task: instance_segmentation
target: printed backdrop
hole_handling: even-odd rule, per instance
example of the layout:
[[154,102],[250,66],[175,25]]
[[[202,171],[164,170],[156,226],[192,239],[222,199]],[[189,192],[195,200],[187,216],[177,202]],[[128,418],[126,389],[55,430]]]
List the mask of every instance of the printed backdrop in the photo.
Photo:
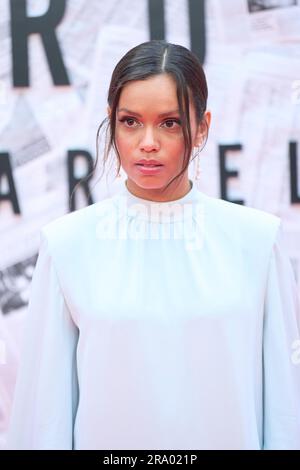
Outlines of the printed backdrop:
[[[22,331],[25,322],[30,282],[37,256],[39,228],[49,221],[70,211],[70,193],[78,179],[86,174],[96,154],[95,139],[98,125],[106,115],[107,92],[112,70],[123,54],[136,45],[150,39],[164,39],[191,48],[203,63],[209,86],[208,108],[212,111],[212,123],[208,142],[201,155],[201,177],[197,184],[198,188],[207,194],[268,211],[282,217],[286,245],[300,290],[300,159],[298,150],[300,127],[300,0],[38,0],[1,0],[0,7],[0,330],[0,449],[4,444],[20,350]],[[110,196],[118,190],[125,177],[114,179],[114,169],[106,172],[105,177],[98,181],[101,168],[101,157],[99,171],[89,183],[94,202]],[[84,189],[78,189],[73,210],[88,204]],[[191,165],[189,174],[193,180],[194,169]]]

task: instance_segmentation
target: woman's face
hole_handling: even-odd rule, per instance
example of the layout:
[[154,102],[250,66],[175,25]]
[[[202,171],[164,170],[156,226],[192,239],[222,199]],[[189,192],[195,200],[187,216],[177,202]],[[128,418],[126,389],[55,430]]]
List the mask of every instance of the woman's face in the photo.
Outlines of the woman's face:
[[[189,189],[188,172],[186,171],[179,184],[175,180],[176,188],[171,184],[167,191],[163,194],[163,189],[182,169],[184,153],[184,141],[179,112],[175,81],[168,74],[160,74],[144,80],[131,81],[122,89],[116,115],[116,130],[115,134],[116,144],[121,160],[121,164],[127,175],[127,187],[135,195],[142,198],[162,201],[167,200],[171,193],[175,200],[187,193]],[[193,146],[201,144],[203,128],[197,128],[195,117],[194,103],[190,103],[190,112]],[[153,159],[162,164],[159,169],[149,174],[144,168],[137,164],[140,159],[148,160]],[[206,117],[209,126],[210,114],[208,111]]]

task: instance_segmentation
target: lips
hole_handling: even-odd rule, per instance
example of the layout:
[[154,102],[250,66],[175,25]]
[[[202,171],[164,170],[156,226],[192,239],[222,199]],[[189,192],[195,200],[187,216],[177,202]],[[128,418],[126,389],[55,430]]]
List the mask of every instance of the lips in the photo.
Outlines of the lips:
[[153,167],[164,166],[160,164],[153,165],[155,164],[137,164],[138,166],[149,167],[149,168]]
[[153,160],[154,159],[148,160],[142,159],[137,162],[136,165],[147,167],[154,167],[163,166],[159,161]]
[[163,169],[164,165],[163,165],[158,162],[154,163],[149,161],[147,161],[144,163],[142,163],[141,161],[136,164],[137,170],[138,171],[145,176],[151,176],[158,174],[163,171]]

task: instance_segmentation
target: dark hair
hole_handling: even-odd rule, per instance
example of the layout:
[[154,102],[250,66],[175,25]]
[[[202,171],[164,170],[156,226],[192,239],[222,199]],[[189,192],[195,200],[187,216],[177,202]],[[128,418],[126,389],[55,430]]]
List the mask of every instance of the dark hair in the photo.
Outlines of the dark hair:
[[[118,174],[121,167],[121,162],[115,141],[116,110],[123,87],[129,82],[135,80],[145,80],[155,75],[168,74],[175,80],[177,88],[177,96],[185,145],[185,150],[182,170],[168,183],[167,187],[185,172],[190,162],[190,157],[193,149],[190,123],[189,104],[189,92],[193,100],[195,108],[197,126],[201,123],[206,127],[205,140],[203,148],[207,140],[208,130],[206,122],[203,118],[206,109],[208,93],[206,78],[200,62],[196,55],[184,46],[167,42],[163,40],[152,40],[140,44],[129,50],[116,65],[113,71],[109,88],[107,101],[111,109],[111,115],[103,120],[98,129],[96,137],[96,159],[92,174],[97,166],[98,156],[98,143],[101,130],[106,123],[105,144],[103,166],[103,172],[112,148],[118,157]],[[83,179],[91,177],[89,175]]]

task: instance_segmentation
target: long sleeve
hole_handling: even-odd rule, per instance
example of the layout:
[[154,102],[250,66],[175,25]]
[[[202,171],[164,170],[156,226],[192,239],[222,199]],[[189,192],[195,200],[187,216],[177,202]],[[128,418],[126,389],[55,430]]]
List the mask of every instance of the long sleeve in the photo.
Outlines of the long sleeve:
[[33,275],[21,356],[19,367],[8,436],[8,449],[73,449],[73,430],[78,398],[78,388],[76,360],[76,351],[78,336],[78,329],[74,323],[62,292],[52,256],[51,256],[47,237],[42,228],[41,233],[39,254]]
[[299,297],[297,291],[296,283],[292,267],[284,248],[281,224],[277,233],[270,260],[265,301],[265,309],[263,343],[264,399],[264,442],[263,449],[269,450],[284,449],[300,449],[300,327],[300,316]]
[[18,351],[16,345],[16,340],[11,335],[9,330],[6,326],[6,322],[0,314],[0,451],[6,447],[6,442],[9,419],[12,403],[12,391],[15,386],[16,374],[19,357]]

